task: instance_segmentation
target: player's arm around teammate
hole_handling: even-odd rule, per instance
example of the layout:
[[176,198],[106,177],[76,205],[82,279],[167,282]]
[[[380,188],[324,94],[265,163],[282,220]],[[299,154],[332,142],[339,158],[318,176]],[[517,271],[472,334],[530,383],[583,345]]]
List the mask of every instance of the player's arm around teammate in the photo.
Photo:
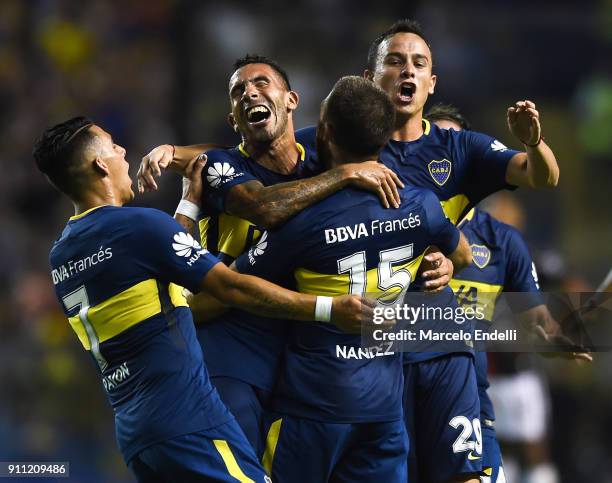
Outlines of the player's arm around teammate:
[[[264,315],[275,317],[274,313],[282,314],[296,320],[314,320],[311,312],[299,310],[292,312],[295,316],[288,316],[286,310],[282,308],[285,303],[292,307],[292,296],[301,295],[294,292],[282,290],[289,293],[283,295],[288,296],[285,300],[277,300],[274,307],[257,305],[256,300],[270,298],[270,291],[266,296],[266,281],[248,276],[245,283],[244,275],[237,274],[234,263],[229,269],[222,264],[218,264],[221,277],[216,277],[212,285],[202,287],[205,291],[192,297],[190,303],[191,308],[198,316],[198,320],[211,318],[225,311],[228,307],[237,305],[234,296],[240,297],[240,290],[247,290],[249,295],[238,304],[242,309]],[[205,158],[197,156],[192,161],[185,172],[190,178],[184,178],[183,191],[183,200],[188,200],[196,206],[201,198],[202,182],[201,172],[205,164]],[[358,320],[348,320],[343,316],[333,317],[332,321],[341,328],[348,331],[359,331],[360,323],[368,320],[369,308],[364,306],[364,315]],[[466,240],[462,239],[452,256],[456,264],[463,264],[467,256],[471,257],[471,250]],[[334,312],[350,311],[352,302],[347,300],[335,300]],[[177,212],[174,217],[184,228],[194,224],[194,220],[188,216]],[[233,287],[239,289],[233,294],[227,289]],[[272,312],[263,313],[264,310]],[[278,287],[272,284],[274,288]]]
[[[392,170],[374,160],[360,165],[344,165],[311,178],[268,186],[254,180],[235,187],[227,196],[226,209],[228,213],[248,220],[263,228],[268,229],[278,226],[306,207],[323,199],[346,186],[352,186],[377,193],[384,207],[399,207],[400,200],[397,188],[403,187],[403,183]],[[153,149],[147,156],[143,157],[138,173],[139,192],[158,189],[154,178],[160,176],[163,169],[170,168],[175,170],[186,176],[188,167],[193,161],[192,151],[186,149],[181,151],[187,154],[179,159],[175,157],[169,160],[173,147],[169,145],[162,145]]]

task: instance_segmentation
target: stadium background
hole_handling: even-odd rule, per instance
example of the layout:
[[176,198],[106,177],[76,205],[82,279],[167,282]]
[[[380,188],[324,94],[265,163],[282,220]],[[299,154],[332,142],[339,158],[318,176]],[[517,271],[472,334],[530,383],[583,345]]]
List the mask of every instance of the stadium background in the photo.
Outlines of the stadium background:
[[[510,146],[518,147],[505,128],[505,108],[517,99],[531,98],[538,104],[547,140],[556,152],[561,168],[560,188],[554,192],[516,193],[525,211],[525,236],[541,261],[565,286],[584,291],[594,288],[610,269],[612,226],[608,209],[612,162],[612,1],[387,1],[312,0],[299,2],[265,1],[254,3],[156,0],[140,1],[100,1],[4,0],[0,4],[0,256],[0,460],[70,460],[74,482],[131,481],[114,442],[112,416],[95,371],[70,330],[53,295],[47,260],[48,249],[71,213],[71,205],[54,192],[34,167],[30,152],[33,141],[45,126],[81,112],[91,117],[127,148],[134,175],[141,157],[159,143],[236,142],[236,136],[225,123],[227,79],[234,59],[248,52],[269,55],[285,66],[301,99],[295,125],[300,128],[316,120],[319,103],[340,75],[362,72],[369,42],[393,21],[404,16],[419,19],[431,40],[438,83],[433,101],[448,101],[459,107],[478,130],[495,135]],[[598,354],[594,363],[585,369],[560,361],[540,360],[536,363],[548,381],[552,402],[551,455],[565,481],[612,481],[612,392],[610,388],[611,354]],[[167,178],[161,194],[138,197],[135,203],[172,211],[178,198],[179,180]]]

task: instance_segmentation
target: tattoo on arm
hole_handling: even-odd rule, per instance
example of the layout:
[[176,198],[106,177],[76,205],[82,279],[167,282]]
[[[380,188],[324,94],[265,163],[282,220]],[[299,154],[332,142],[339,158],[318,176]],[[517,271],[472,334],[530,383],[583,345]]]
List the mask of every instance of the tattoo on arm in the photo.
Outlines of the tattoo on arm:
[[226,199],[226,211],[230,214],[246,219],[265,229],[270,229],[283,223],[305,208],[329,196],[345,186],[347,182],[340,170],[332,169],[315,177],[283,183],[265,187],[257,181],[250,181],[237,186],[230,190]]

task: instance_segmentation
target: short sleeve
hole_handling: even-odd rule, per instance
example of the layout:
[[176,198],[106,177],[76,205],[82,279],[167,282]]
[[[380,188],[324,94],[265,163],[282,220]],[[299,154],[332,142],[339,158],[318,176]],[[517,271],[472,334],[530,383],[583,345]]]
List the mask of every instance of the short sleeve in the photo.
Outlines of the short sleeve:
[[241,273],[257,276],[272,281],[285,280],[288,274],[292,274],[296,266],[296,260],[300,259],[302,243],[297,242],[295,237],[291,236],[293,222],[290,221],[277,230],[264,232],[257,243],[236,259],[236,268]]
[[207,157],[207,161],[202,173],[204,187],[203,198],[203,203],[211,206],[220,211],[225,211],[225,197],[232,187],[249,181],[258,180],[250,173],[244,169],[244,165],[237,157],[238,155],[236,149],[226,150],[215,149],[206,152]]
[[521,152],[509,148],[493,137],[473,131],[460,131],[464,138],[464,145],[466,160],[469,166],[469,195],[472,202],[476,204],[491,194],[504,189],[514,189],[515,187],[506,183],[506,173],[508,164],[511,158]]
[[444,255],[448,255],[455,251],[459,243],[460,235],[459,231],[444,214],[438,198],[430,191],[424,189],[423,207],[427,222],[431,244],[438,246]]
[[141,264],[158,279],[180,285],[195,293],[199,292],[202,279],[219,260],[207,251],[170,216],[158,210],[149,210],[139,214],[136,226],[138,230],[133,230],[134,236],[133,242],[137,248],[138,255],[134,261]]
[[522,294],[515,310],[525,310],[543,303],[543,299],[539,287],[535,265],[532,259],[527,246],[521,235],[515,229],[510,229],[507,235],[508,237],[506,244],[506,278],[504,286],[504,290],[510,292],[520,292]]

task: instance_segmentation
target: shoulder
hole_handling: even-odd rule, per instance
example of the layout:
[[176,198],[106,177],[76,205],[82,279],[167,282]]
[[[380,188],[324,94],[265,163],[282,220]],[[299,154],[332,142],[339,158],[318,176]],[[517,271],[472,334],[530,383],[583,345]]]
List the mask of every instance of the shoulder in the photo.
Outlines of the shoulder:
[[222,148],[212,149],[205,152],[207,159],[205,170],[209,170],[213,168],[222,173],[223,169],[222,168],[225,163],[235,167],[238,166],[243,167],[247,159],[239,150],[236,146],[235,148]]
[[296,140],[306,148],[309,149],[316,150],[316,126],[310,126],[297,130],[295,133]]
[[243,157],[236,146],[232,148],[216,148],[205,151],[209,163],[212,161],[225,161],[223,160],[235,161],[239,160]]
[[113,220],[107,220],[113,223],[107,228],[116,232],[121,232],[130,239],[134,238],[141,239],[143,243],[147,243],[153,240],[152,236],[161,233],[166,233],[168,230],[177,231],[183,230],[173,217],[163,211],[154,208],[136,207],[122,207]]
[[411,185],[407,185],[399,192],[402,199],[402,205],[406,205],[407,208],[412,209],[415,207],[422,206],[424,210],[439,209],[441,210],[440,200],[431,190],[424,188]]
[[506,249],[506,251],[523,252],[528,253],[527,245],[521,232],[516,228],[508,224],[502,222],[496,219],[487,213],[480,212],[479,215],[480,225],[487,225],[494,234],[498,244]]
[[128,222],[139,220],[139,224],[145,221],[163,221],[174,220],[168,213],[158,209],[145,207],[122,207],[117,210],[116,217]]

